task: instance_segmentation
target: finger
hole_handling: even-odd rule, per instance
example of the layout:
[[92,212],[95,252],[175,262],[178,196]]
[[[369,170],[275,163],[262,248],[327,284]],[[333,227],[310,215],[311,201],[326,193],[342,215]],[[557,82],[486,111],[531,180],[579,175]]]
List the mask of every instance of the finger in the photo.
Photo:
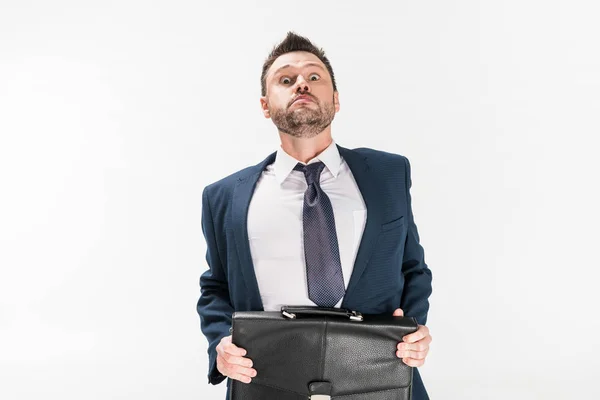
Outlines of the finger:
[[231,335],[229,336],[223,337],[219,343],[216,348],[217,354],[223,356],[225,353],[225,349],[227,345],[231,344],[232,339]]
[[232,379],[240,381],[247,384],[251,383],[251,379],[250,377],[239,374],[235,374],[231,375],[226,375],[228,376]]
[[397,308],[393,313],[393,316],[402,316],[400,317],[404,316],[404,313],[402,309],[401,308]]
[[251,359],[243,357],[235,356],[228,353],[225,353],[222,357],[226,362],[232,365],[237,365],[249,368],[253,366],[253,362]]
[[403,351],[409,350],[418,351],[423,351],[428,348],[432,340],[432,336],[428,336],[416,342],[412,343],[408,343],[402,342],[398,343],[397,348],[398,350]]
[[258,374],[256,370],[252,368],[248,368],[238,365],[234,365],[230,364],[228,370],[231,373],[235,375],[235,374],[243,376],[250,378],[254,377]]
[[424,365],[425,361],[424,359],[422,360],[417,360],[410,358],[403,358],[402,361],[407,365],[413,367],[419,367],[423,365]]
[[239,365],[228,363],[224,358],[220,357],[217,360],[217,366],[220,372],[227,376],[233,378],[236,376],[241,376],[247,378],[251,378],[257,376],[257,371],[252,368],[248,368]]
[[238,356],[245,356],[247,353],[245,349],[241,348],[230,342],[229,343],[225,343],[223,346],[224,351],[229,354],[231,355]]
[[423,351],[397,351],[396,353],[399,359],[400,358],[410,358],[418,360],[424,360],[427,356],[429,349],[427,349]]
[[429,330],[426,326],[422,325],[419,325],[419,327],[417,331],[411,334],[404,336],[402,340],[407,343],[413,343],[425,338],[425,337],[429,336]]

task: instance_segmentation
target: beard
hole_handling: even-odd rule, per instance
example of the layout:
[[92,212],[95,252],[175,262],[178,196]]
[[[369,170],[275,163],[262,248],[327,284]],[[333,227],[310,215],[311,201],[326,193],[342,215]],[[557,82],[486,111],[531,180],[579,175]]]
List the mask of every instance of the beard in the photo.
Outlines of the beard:
[[300,105],[294,109],[290,110],[291,105],[284,109],[278,109],[274,108],[270,109],[271,119],[279,131],[286,133],[294,137],[303,138],[311,138],[316,136],[329,126],[333,120],[335,115],[335,110],[333,102],[325,103],[321,103],[314,97],[310,97],[318,107],[316,108],[312,105],[306,106]]

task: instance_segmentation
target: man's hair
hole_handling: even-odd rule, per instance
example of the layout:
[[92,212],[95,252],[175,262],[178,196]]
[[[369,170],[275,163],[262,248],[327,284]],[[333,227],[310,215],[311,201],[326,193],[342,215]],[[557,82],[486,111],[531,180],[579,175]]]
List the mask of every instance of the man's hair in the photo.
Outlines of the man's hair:
[[323,49],[318,48],[308,39],[306,37],[300,36],[290,31],[282,42],[275,46],[264,63],[261,76],[261,95],[266,96],[266,76],[269,69],[278,57],[289,52],[302,51],[308,52],[313,54],[323,62],[331,77],[334,91],[337,91],[337,88],[334,73],[330,63],[323,50]]

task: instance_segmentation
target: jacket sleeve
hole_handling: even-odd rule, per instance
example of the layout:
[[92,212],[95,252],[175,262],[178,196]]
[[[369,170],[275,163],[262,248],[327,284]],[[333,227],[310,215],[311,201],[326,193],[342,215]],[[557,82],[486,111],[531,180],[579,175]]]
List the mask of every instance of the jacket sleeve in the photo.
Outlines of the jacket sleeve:
[[216,366],[216,348],[222,338],[229,335],[233,310],[230,300],[227,278],[217,244],[214,221],[212,215],[209,198],[205,187],[202,196],[202,230],[207,244],[206,259],[209,269],[201,275],[199,283],[201,294],[197,304],[197,311],[200,317],[201,329],[208,341],[209,368],[208,379],[210,384],[218,384],[227,378],[219,372]]
[[410,189],[412,185],[410,164],[407,158],[404,157],[407,204],[408,227],[403,259],[402,266],[405,281],[400,308],[404,310],[404,315],[416,318],[419,324],[425,325],[427,321],[427,315],[429,308],[429,301],[428,299],[432,292],[432,274],[424,259],[424,251],[422,246],[420,245],[419,236],[412,211]]

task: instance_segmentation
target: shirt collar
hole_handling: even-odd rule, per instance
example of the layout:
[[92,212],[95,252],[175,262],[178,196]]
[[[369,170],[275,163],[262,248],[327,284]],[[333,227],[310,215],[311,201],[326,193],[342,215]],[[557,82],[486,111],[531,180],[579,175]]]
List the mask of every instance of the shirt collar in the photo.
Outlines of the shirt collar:
[[[296,165],[300,162],[284,151],[282,147],[280,146],[277,151],[276,158],[274,164],[274,170],[277,182],[281,185],[290,174]],[[332,140],[332,143],[322,152],[307,163],[308,164],[320,161],[324,163],[326,168],[330,171],[335,178],[337,177],[340,169],[341,161],[341,157],[335,141]]]

